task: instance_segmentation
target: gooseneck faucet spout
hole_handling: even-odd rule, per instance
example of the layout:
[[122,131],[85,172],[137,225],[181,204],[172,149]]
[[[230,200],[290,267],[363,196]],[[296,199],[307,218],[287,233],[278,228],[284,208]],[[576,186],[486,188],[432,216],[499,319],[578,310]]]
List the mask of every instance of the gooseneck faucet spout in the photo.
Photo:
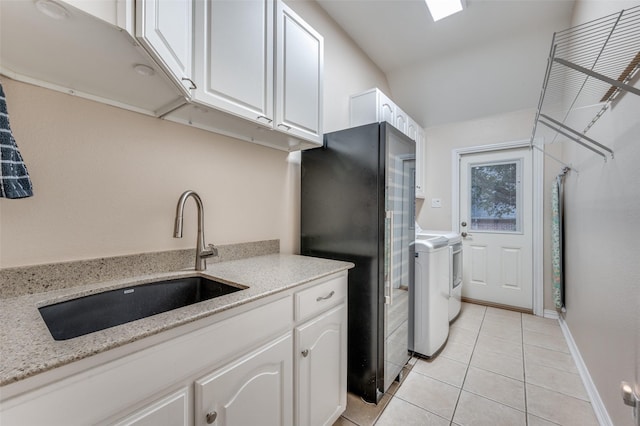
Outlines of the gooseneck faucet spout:
[[187,190],[180,197],[177,204],[174,231],[174,238],[182,238],[183,234],[183,214],[186,201],[189,197],[193,198],[197,205],[197,216],[198,222],[196,250],[195,270],[200,271],[206,269],[206,258],[214,256],[218,256],[217,248],[212,244],[207,245],[205,249],[204,226],[204,212],[202,200],[196,192],[191,190]]

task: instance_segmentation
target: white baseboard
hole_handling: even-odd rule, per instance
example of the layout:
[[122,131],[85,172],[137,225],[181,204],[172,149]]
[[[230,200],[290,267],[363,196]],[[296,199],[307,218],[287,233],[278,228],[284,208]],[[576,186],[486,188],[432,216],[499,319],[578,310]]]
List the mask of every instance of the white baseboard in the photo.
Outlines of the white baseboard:
[[557,311],[553,310],[545,309],[543,313],[543,317],[545,318],[556,319],[556,320],[559,319],[559,316]]
[[553,315],[558,318],[560,326],[584,385],[590,400],[596,416],[601,426],[614,426],[594,383],[593,382],[587,368],[565,320],[554,311],[544,310],[545,318],[549,312],[550,317]]

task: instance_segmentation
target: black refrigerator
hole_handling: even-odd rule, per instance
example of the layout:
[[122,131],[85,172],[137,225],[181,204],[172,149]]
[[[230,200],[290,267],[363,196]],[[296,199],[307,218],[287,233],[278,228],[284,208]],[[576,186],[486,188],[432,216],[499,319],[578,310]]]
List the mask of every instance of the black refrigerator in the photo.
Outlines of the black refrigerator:
[[408,341],[409,289],[413,283],[413,245],[415,230],[415,142],[388,123],[376,123],[325,134],[323,147],[302,151],[301,174],[301,254],[305,255],[353,262],[356,266],[348,272],[348,391],[363,397],[366,401],[377,403],[394,380],[398,377],[409,358]]

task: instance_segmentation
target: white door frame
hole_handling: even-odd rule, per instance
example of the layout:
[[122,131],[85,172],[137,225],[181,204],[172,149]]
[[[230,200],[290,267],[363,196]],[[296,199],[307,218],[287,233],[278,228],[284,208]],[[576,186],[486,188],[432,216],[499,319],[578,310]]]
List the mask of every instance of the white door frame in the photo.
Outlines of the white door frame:
[[[539,150],[533,149],[532,168],[533,189],[532,212],[533,223],[532,234],[532,252],[533,284],[532,305],[534,315],[543,316],[544,312],[544,304],[543,289],[544,283],[543,242],[544,196],[544,154]],[[516,141],[471,147],[459,148],[452,150],[452,230],[460,233],[460,221],[459,183],[460,163],[462,155],[521,148],[530,148],[531,140]]]

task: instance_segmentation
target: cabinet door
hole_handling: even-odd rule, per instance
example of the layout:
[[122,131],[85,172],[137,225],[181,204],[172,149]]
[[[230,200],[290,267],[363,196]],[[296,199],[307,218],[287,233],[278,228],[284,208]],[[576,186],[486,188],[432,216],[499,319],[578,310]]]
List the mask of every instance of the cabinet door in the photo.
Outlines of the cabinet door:
[[347,372],[346,368],[347,356],[346,306],[343,304],[296,328],[297,372],[296,380],[298,397],[297,416],[296,424],[301,426],[330,425],[335,421],[346,408],[346,382]]
[[279,130],[313,142],[322,143],[323,69],[323,37],[300,18],[282,2],[278,2],[277,23],[277,42],[276,53],[277,57],[276,102],[276,123],[275,127]]
[[410,117],[408,117],[407,125],[407,129],[406,133],[409,138],[415,141],[417,140],[417,131],[418,127],[416,122]]
[[396,106],[394,126],[399,130],[406,135],[407,133],[408,116],[407,115],[403,110]]
[[114,425],[116,426],[186,426],[191,423],[189,419],[190,407],[188,394],[188,390],[185,388],[171,395],[161,399],[154,403],[147,406],[119,422]]
[[378,89],[378,94],[379,98],[378,102],[379,114],[379,122],[387,122],[393,124],[395,127],[395,113],[396,107],[392,100],[380,91]]
[[152,53],[155,58],[184,89],[186,94],[192,85],[192,54],[193,50],[192,39],[192,22],[193,18],[192,9],[193,0],[146,0],[136,2],[137,9],[136,14],[137,23],[136,28],[136,36],[145,47]]
[[194,75],[197,88],[194,97],[196,101],[272,127],[273,113],[273,30],[274,6],[273,0],[216,0],[216,1],[195,1],[195,64]]
[[240,426],[252,425],[271,426],[279,426],[292,425],[293,408],[292,363],[292,340],[291,333],[213,372],[195,383],[195,425]]

